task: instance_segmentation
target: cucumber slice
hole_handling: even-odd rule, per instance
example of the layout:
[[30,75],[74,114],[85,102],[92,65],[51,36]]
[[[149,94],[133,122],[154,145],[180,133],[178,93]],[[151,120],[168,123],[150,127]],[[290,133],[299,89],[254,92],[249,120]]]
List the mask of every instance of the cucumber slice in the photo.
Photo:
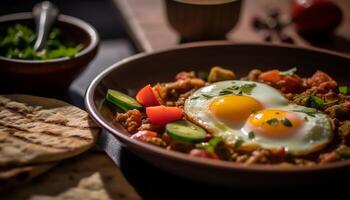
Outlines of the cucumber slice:
[[110,102],[114,104],[123,110],[126,111],[134,109],[138,109],[139,110],[143,108],[135,99],[127,95],[115,90],[109,89],[108,89],[106,97],[106,99]]
[[172,122],[167,124],[166,126],[166,130],[169,136],[176,140],[183,142],[188,142],[192,143],[199,142],[203,141],[206,135],[206,131],[202,128],[188,121],[183,120],[179,120],[179,121]]

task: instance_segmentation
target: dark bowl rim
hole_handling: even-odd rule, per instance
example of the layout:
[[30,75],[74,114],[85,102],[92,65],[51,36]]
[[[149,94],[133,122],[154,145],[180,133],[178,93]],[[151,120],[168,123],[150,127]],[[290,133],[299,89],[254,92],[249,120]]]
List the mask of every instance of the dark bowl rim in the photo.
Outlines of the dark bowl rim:
[[[99,36],[96,30],[93,26],[86,22],[82,20],[75,17],[66,15],[60,14],[57,20],[60,22],[67,23],[65,24],[70,24],[78,28],[82,31],[86,32],[89,36],[91,40],[88,46],[83,48],[83,50],[79,52],[73,57],[64,57],[55,59],[43,60],[33,60],[15,59],[7,58],[3,56],[0,56],[0,60],[2,60],[10,62],[26,64],[39,64],[54,63],[67,61],[79,58],[89,53],[98,47],[99,43]],[[0,16],[0,24],[3,23],[11,21],[24,20],[32,19],[32,13],[28,12],[20,12],[22,13],[17,13],[5,15]]]
[[151,52],[145,52],[134,55],[124,59],[112,65],[103,71],[98,75],[95,78],[90,84],[85,94],[84,101],[86,110],[95,122],[110,133],[142,149],[148,153],[160,155],[167,158],[183,162],[187,162],[193,165],[204,165],[207,167],[225,170],[238,170],[242,172],[257,173],[265,172],[266,173],[300,173],[322,171],[332,170],[346,167],[350,167],[350,160],[341,161],[324,165],[308,166],[289,166],[287,167],[279,166],[261,165],[257,164],[248,166],[231,163],[227,161],[216,160],[214,161],[210,159],[192,157],[186,154],[173,151],[169,151],[137,140],[132,139],[128,136],[118,131],[109,125],[103,119],[94,103],[93,95],[97,86],[103,78],[109,74],[109,72],[129,62],[153,55],[157,55],[173,51],[178,51],[183,49],[202,48],[216,46],[251,46],[285,48],[296,49],[329,54],[350,60],[350,56],[340,53],[313,47],[297,47],[292,45],[284,44],[249,43],[237,43],[225,41],[212,41],[208,42],[199,42],[180,45],[179,46],[163,50]]

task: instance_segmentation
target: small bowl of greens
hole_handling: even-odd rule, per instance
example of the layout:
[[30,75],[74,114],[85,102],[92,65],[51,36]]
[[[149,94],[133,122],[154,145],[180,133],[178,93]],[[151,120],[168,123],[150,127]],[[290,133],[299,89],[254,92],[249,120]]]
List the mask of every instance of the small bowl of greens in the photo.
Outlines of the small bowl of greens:
[[74,17],[64,15],[60,15],[50,32],[47,44],[44,50],[37,52],[33,49],[36,37],[35,26],[31,13],[18,13],[0,17],[0,84],[5,85],[9,90],[32,91],[39,91],[43,92],[43,89],[52,89],[54,90],[67,88],[76,77],[96,55],[98,48],[99,38],[95,29],[87,23]]

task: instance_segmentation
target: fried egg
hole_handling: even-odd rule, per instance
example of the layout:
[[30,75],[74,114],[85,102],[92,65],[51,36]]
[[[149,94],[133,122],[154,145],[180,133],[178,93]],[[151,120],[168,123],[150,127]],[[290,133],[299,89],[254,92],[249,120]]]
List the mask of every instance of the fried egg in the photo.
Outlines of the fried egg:
[[216,136],[220,136],[229,144],[235,145],[239,141],[245,141],[239,148],[247,150],[253,150],[260,147],[272,150],[276,150],[282,147],[289,153],[293,155],[305,155],[319,150],[329,143],[333,137],[333,130],[329,118],[325,114],[318,112],[308,113],[309,108],[292,104],[276,89],[265,84],[246,81],[235,81],[218,82],[201,88],[192,94],[186,101],[184,107],[186,116],[195,123],[203,127]]

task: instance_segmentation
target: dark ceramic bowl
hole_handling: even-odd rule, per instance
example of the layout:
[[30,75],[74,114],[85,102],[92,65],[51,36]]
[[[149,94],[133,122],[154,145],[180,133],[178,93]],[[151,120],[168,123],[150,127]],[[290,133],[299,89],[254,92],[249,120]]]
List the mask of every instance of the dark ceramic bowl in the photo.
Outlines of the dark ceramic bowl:
[[[61,29],[64,36],[77,43],[83,44],[84,48],[73,58],[66,57],[44,61],[12,59],[0,56],[0,84],[8,89],[11,88],[17,92],[38,91],[42,92],[49,91],[56,91],[66,89],[70,84],[95,56],[98,50],[99,38],[95,29],[87,23],[77,18],[64,15],[60,15],[55,25],[57,27]],[[29,26],[35,28],[34,22],[31,13],[18,13],[4,16],[0,16],[0,26],[4,27],[13,25],[17,23],[24,24]]]
[[176,73],[184,70],[207,71],[214,65],[224,66],[233,69],[239,77],[245,75],[253,68],[258,68],[263,70],[277,68],[284,70],[294,67],[298,67],[298,74],[309,76],[317,70],[324,70],[343,84],[350,84],[350,57],[322,50],[298,48],[291,46],[283,46],[248,44],[235,44],[215,42],[207,42],[182,46],[169,50],[152,53],[140,54],[126,59],[113,65],[96,77],[87,90],[85,98],[86,109],[98,124],[112,134],[129,149],[142,158],[154,165],[171,173],[208,183],[212,183],[229,186],[266,187],[309,184],[333,181],[350,175],[350,160],[319,166],[295,167],[282,168],[275,166],[260,165],[244,166],[225,161],[221,161],[192,157],[185,154],[167,150],[131,139],[126,131],[119,125],[113,122],[113,113],[103,102],[108,88],[116,89],[127,93],[133,96],[137,90],[147,84],[173,80]]
[[207,40],[221,40],[225,39],[226,35],[237,23],[239,19],[242,1],[243,0],[225,0],[209,1],[187,0],[165,0],[165,5],[168,22],[176,31],[180,37],[180,42],[202,41]]

